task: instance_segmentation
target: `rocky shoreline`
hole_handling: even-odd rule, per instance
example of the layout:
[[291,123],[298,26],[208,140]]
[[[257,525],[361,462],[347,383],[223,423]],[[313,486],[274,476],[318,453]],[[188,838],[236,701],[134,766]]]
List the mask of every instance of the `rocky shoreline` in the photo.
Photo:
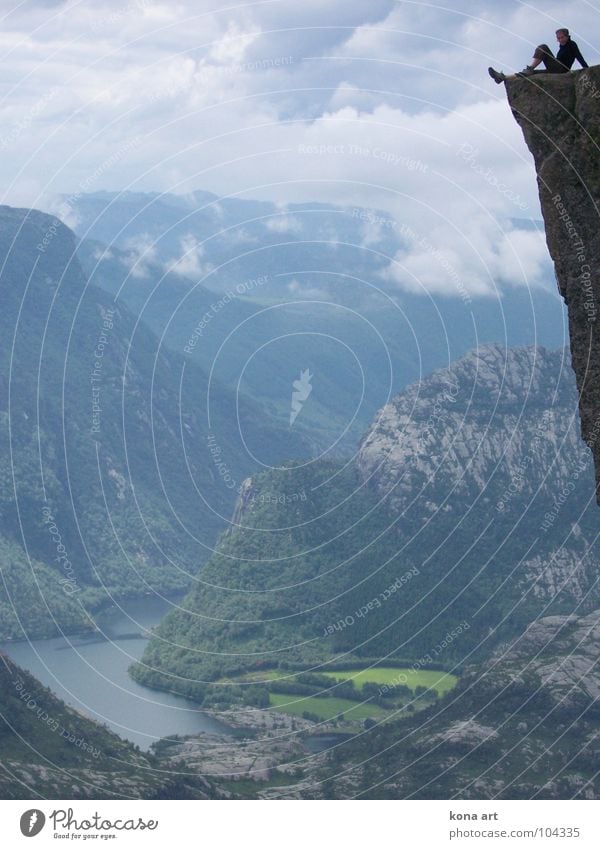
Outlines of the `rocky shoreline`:
[[339,727],[329,723],[319,723],[267,709],[242,707],[223,711],[202,711],[232,729],[233,735],[204,733],[181,738],[169,745],[163,755],[172,766],[186,773],[204,777],[217,785],[224,781],[232,796],[237,796],[235,784],[240,783],[240,795],[248,796],[248,781],[255,783],[256,798],[301,798],[309,791],[314,791],[316,775],[324,766],[327,758],[327,751],[311,752],[305,743],[309,737],[329,735],[344,736]]

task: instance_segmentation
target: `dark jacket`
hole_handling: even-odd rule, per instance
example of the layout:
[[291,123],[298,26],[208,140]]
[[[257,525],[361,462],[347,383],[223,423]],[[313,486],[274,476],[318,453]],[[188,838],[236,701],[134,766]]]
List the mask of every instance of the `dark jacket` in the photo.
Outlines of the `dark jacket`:
[[570,37],[567,42],[559,48],[556,58],[559,62],[569,70],[571,69],[575,60],[579,62],[583,68],[587,68],[588,66],[581,53],[577,45]]

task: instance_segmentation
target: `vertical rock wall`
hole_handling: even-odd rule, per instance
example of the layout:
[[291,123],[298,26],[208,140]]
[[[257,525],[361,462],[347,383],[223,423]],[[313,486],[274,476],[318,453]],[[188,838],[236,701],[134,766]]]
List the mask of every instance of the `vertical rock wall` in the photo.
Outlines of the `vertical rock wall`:
[[596,471],[596,493],[600,503],[600,66],[559,75],[543,73],[506,83],[509,103],[534,159],[548,247],[555,266],[558,287],[568,307],[572,363],[579,392],[582,436],[593,452]]

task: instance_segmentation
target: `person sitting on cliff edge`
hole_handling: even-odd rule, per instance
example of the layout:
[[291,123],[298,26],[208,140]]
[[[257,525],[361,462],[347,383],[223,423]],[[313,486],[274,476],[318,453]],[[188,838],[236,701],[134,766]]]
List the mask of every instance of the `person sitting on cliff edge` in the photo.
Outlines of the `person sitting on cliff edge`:
[[[493,67],[488,68],[489,75],[498,83],[514,80],[532,75],[536,73],[564,73],[570,71],[576,59],[584,69],[588,67],[577,45],[571,38],[567,28],[561,28],[556,31],[556,37],[560,46],[556,58],[547,44],[541,44],[535,49],[531,63],[523,71],[509,76],[497,71]],[[534,71],[542,62],[545,67],[545,71]]]

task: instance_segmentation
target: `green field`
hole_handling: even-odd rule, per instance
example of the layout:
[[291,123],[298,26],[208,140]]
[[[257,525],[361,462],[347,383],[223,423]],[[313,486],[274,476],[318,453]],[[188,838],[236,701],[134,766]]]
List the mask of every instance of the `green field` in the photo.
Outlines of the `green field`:
[[[313,714],[322,721],[330,721],[343,714],[345,720],[360,722],[368,718],[380,719],[397,714],[397,710],[403,706],[409,698],[406,692],[394,694],[394,687],[406,686],[414,693],[417,687],[435,690],[440,698],[454,688],[458,680],[456,676],[443,671],[429,670],[415,670],[404,667],[357,667],[352,669],[325,671],[321,668],[314,670],[317,674],[325,676],[333,682],[353,681],[357,699],[306,696],[281,693],[269,693],[269,706],[293,715],[301,716],[305,713]],[[268,684],[269,681],[281,680],[293,682],[301,672],[270,669],[244,675],[244,681]],[[383,707],[371,700],[363,703],[361,699],[362,688],[367,682],[381,686],[387,685],[391,689],[390,697]],[[419,710],[426,706],[427,701],[418,696],[411,709]]]
[[390,712],[370,703],[363,704],[351,700],[338,698],[325,698],[301,697],[282,694],[270,693],[270,705],[287,713],[301,716],[305,711],[318,716],[320,720],[327,721],[337,718],[340,714],[344,714],[344,719],[349,720],[361,721],[368,718],[383,718]]
[[415,670],[408,668],[376,667],[325,672],[320,673],[339,681],[353,680],[357,691],[361,689],[364,683],[370,682],[391,687],[401,684],[407,686],[413,691],[419,686],[437,690],[440,697],[454,688],[458,680],[456,676],[442,671],[428,670]]
[[[419,686],[429,689],[436,689],[440,696],[444,695],[455,687],[458,677],[443,671],[429,670],[414,670],[410,668],[386,667],[362,667],[353,669],[326,671],[320,669],[314,671],[338,681],[345,681],[352,680],[358,692],[362,689],[363,684],[368,682],[380,685],[386,685],[391,688],[400,685],[406,686],[413,691]],[[256,675],[256,679],[264,681],[283,679],[294,680],[295,673],[276,670],[269,670]]]

